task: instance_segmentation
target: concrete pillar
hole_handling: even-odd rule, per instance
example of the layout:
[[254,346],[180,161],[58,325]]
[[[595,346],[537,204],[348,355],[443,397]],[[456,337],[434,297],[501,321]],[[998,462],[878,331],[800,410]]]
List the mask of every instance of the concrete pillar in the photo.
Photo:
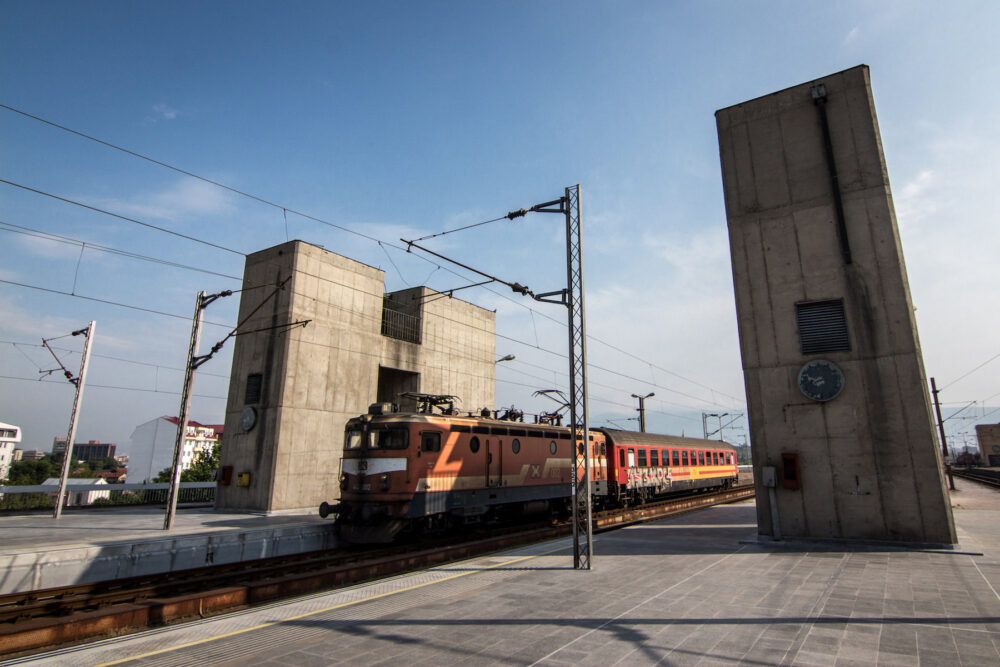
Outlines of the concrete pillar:
[[[871,91],[868,67],[860,66],[716,112],[756,480],[760,486],[762,467],[776,466],[778,512],[784,537],[861,539],[953,544],[956,539],[932,418],[924,369]],[[763,535],[773,535],[769,503],[758,501],[758,531]],[[759,487],[758,499],[768,498],[767,488]],[[824,112],[830,145],[824,140]]]

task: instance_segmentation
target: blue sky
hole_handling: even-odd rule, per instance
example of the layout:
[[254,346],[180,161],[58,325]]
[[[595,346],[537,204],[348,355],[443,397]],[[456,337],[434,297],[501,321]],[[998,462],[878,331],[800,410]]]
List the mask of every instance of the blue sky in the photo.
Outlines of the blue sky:
[[[631,393],[657,392],[647,403],[650,430],[701,434],[701,413],[744,409],[714,110],[865,62],[870,70],[928,374],[937,377],[947,404],[996,422],[1000,360],[961,376],[1000,353],[996,251],[1000,246],[995,157],[1000,149],[1000,67],[994,33],[1000,14],[997,3],[802,2],[284,2],[1,2],[0,7],[0,102],[279,204],[267,206],[0,108],[0,178],[225,246],[237,254],[193,243],[0,183],[0,222],[86,242],[86,247],[0,230],[0,279],[190,317],[196,293],[237,287],[244,254],[287,239],[280,205],[389,242],[491,218],[560,196],[566,185],[582,185],[590,361],[621,374],[592,371],[592,423],[634,424]],[[39,341],[99,322],[78,438],[126,443],[135,425],[176,411],[190,322],[0,282],[0,420],[24,426],[26,446],[48,449],[53,436],[65,435],[73,389],[53,376],[29,382],[54,365]],[[464,291],[463,297],[497,312],[498,354],[518,355],[498,368],[497,404],[541,409],[531,391],[565,383],[563,311],[492,288]],[[542,292],[564,284],[562,230],[555,216],[531,216],[439,239],[435,249]],[[287,234],[386,270],[387,289],[424,284],[443,290],[470,282],[432,263],[289,213]],[[205,422],[222,421],[230,348],[199,371],[192,417]],[[100,252],[92,243],[222,273],[224,277]],[[235,297],[212,304],[205,318],[221,325],[234,324]],[[974,420],[948,421],[960,443]],[[205,345],[225,335],[225,326],[207,326]],[[62,339],[53,345],[79,351],[79,339]],[[67,350],[65,360],[75,370],[80,356]]]

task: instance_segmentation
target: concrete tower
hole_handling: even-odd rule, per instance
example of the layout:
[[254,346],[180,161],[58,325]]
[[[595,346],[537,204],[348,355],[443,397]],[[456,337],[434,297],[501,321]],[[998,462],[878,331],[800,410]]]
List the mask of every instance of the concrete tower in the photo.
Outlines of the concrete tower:
[[[716,113],[757,489],[759,534],[792,537],[884,540],[952,544],[956,539],[929,402],[929,396],[867,68],[860,66],[721,110]],[[766,468],[774,469],[777,518],[771,509]]]
[[[403,391],[458,395],[463,401],[455,406],[469,411],[494,406],[495,313],[455,298],[431,298],[433,290],[422,287],[384,294],[384,272],[301,241],[292,241],[247,256],[239,314],[243,331],[251,332],[236,338],[226,417],[217,508],[268,512],[314,509],[322,502],[339,498],[339,466],[346,420],[364,413],[373,402],[398,402]],[[290,276],[289,282],[269,300],[275,286]],[[310,319],[308,326],[288,329],[284,326]]]

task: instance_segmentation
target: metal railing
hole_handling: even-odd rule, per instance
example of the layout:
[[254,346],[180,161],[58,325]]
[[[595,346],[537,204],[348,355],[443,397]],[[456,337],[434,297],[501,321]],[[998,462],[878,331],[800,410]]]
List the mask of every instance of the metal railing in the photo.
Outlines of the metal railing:
[[381,335],[404,341],[421,344],[421,320],[419,316],[406,313],[392,309],[386,301],[383,305],[381,328]]
[[[71,478],[67,483],[65,507],[82,508],[143,505],[165,506],[170,485],[166,483],[130,484],[74,484]],[[0,486],[0,513],[33,510],[50,510],[54,508],[57,489],[50,485],[29,486]],[[181,482],[178,502],[182,504],[214,504],[217,482]]]

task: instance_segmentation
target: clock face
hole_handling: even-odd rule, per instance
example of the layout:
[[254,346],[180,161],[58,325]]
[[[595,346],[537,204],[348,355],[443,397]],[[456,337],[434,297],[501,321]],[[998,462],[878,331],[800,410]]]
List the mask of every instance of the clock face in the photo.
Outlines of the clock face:
[[247,431],[251,430],[257,424],[257,413],[255,407],[249,406],[242,411],[240,419],[240,426],[242,430]]
[[798,376],[798,385],[801,391],[806,397],[816,401],[823,402],[836,398],[843,390],[845,383],[844,374],[836,364],[827,360],[816,360],[806,363],[800,370]]

